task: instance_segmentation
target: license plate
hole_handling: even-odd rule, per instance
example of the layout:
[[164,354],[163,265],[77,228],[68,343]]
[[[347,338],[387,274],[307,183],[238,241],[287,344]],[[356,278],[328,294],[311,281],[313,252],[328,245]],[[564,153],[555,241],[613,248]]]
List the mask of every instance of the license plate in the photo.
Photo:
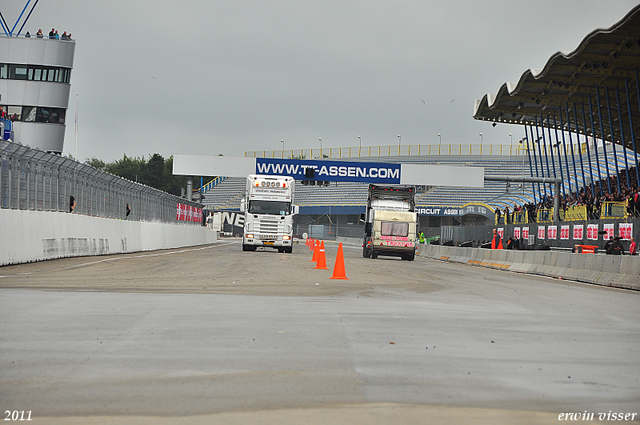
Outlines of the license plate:
[[274,245],[274,241],[264,241],[263,244],[266,245]]

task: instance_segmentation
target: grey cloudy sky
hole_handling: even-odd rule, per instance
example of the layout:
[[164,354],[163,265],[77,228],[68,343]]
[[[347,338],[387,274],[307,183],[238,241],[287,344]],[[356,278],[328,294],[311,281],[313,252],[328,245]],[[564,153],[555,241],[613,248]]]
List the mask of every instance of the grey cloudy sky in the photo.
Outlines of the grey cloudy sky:
[[[78,92],[78,158],[96,157],[108,161],[128,156],[145,156],[156,153],[167,157],[175,153],[195,153],[243,156],[246,150],[269,150],[288,149],[319,148],[320,137],[324,148],[357,146],[361,135],[363,145],[397,145],[400,133],[402,145],[438,143],[438,133],[442,134],[442,143],[480,143],[479,132],[484,134],[484,143],[510,143],[509,132],[517,140],[523,135],[522,127],[473,121],[473,102],[488,92],[495,93],[505,81],[517,81],[527,68],[542,68],[553,53],[573,51],[588,33],[597,28],[608,28],[622,18],[638,2],[626,0],[503,0],[483,1],[461,0],[433,1],[422,0],[366,1],[243,0],[227,1],[195,0],[172,1],[158,0],[63,1],[41,0],[24,29],[34,33],[40,28],[71,32],[77,41],[64,153],[75,155],[74,117]],[[8,22],[14,23],[27,0],[0,0],[0,9]]]

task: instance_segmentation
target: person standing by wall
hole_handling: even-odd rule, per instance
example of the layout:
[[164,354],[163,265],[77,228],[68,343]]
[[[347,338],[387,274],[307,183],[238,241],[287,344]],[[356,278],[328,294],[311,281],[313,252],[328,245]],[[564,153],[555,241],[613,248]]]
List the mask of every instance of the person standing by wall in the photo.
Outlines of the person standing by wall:
[[491,247],[491,249],[503,249],[502,241],[501,238],[496,229],[493,229],[493,237]]

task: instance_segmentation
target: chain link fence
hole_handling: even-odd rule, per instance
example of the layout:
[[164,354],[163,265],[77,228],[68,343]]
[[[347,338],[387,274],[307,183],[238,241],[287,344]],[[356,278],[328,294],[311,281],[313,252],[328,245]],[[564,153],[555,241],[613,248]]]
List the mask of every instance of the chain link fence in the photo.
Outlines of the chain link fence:
[[345,224],[341,225],[335,224],[306,224],[302,225],[296,225],[296,234],[300,236],[306,233],[310,237],[315,239],[330,240],[334,240],[338,237],[355,238],[359,239],[364,237],[364,225],[357,225]]
[[[202,209],[201,205],[144,185],[127,180],[73,160],[16,143],[0,140],[0,208],[41,211],[73,212],[79,214],[109,218],[170,223],[179,221],[178,207],[186,205],[195,209]],[[191,225],[201,224],[202,220],[187,221],[183,219],[179,222]]]

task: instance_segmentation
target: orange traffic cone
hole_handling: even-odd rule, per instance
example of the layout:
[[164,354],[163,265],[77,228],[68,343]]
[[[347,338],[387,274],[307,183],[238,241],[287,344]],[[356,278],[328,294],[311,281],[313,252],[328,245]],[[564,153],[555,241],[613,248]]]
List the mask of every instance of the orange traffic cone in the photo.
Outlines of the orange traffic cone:
[[307,238],[305,244],[308,248],[309,246],[309,244],[310,240],[311,239]]
[[317,262],[318,257],[319,253],[319,249],[320,245],[318,242],[318,240],[315,240],[315,244],[313,254],[311,261],[312,262]]
[[322,241],[319,248],[318,252],[317,263],[316,267],[313,269],[321,269],[328,270],[326,263],[325,251],[324,242]]
[[315,242],[313,238],[308,239],[310,240],[309,244],[310,250],[314,250],[314,244],[315,246],[314,242]]
[[329,279],[337,279],[350,280],[346,277],[345,268],[343,254],[343,250],[342,243],[340,243],[339,246],[335,264],[333,272],[333,276]]

